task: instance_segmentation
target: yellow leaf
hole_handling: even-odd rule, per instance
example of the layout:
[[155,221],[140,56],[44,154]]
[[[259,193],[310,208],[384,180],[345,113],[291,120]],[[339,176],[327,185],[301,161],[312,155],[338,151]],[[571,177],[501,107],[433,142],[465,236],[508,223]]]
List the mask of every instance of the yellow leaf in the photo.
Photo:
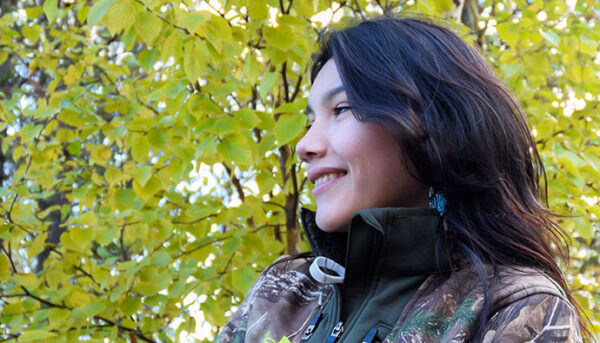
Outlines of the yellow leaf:
[[72,86],[74,84],[79,81],[81,74],[75,66],[75,65],[71,64],[67,69],[67,73],[64,77],[65,84],[68,86]]
[[91,152],[91,159],[95,162],[100,165],[106,165],[110,160],[112,156],[112,152],[106,147],[101,145],[93,148]]
[[33,287],[40,283],[39,282],[39,281],[35,274],[31,273],[27,273],[23,274],[17,274],[13,276],[12,275],[13,282],[14,281],[18,284],[25,287]]
[[135,8],[130,0],[118,0],[112,5],[106,14],[102,19],[102,23],[106,26],[112,35],[119,34],[123,29],[127,28],[134,22],[135,18]]
[[94,237],[94,230],[90,228],[72,228],[69,233],[71,240],[76,244],[83,250],[85,250]]
[[156,193],[162,188],[162,184],[159,177],[155,174],[148,180],[144,186],[141,186],[138,182],[134,180],[133,184],[133,188],[136,193],[141,198],[146,201],[149,201],[152,196]]
[[73,307],[81,307],[89,303],[91,299],[90,295],[77,288],[75,289],[74,289],[69,298],[70,302]]
[[204,71],[206,65],[207,53],[206,43],[204,41],[196,39],[190,39],[184,46],[184,70],[190,82],[195,83],[197,79],[201,77]]
[[150,149],[150,145],[147,138],[141,134],[136,134],[132,140],[131,151],[131,155],[135,161],[140,162],[145,162],[148,158],[148,154]]
[[134,28],[137,36],[141,38],[143,42],[149,46],[153,43],[154,39],[159,35],[162,29],[162,21],[153,14],[144,12],[137,16]]
[[31,259],[43,250],[45,246],[45,242],[47,235],[46,233],[41,233],[36,236],[34,240],[30,246],[27,250],[28,255]]
[[52,332],[44,330],[32,330],[22,333],[18,338],[18,342],[25,342],[36,341],[50,338],[56,336],[56,334]]
[[4,254],[0,254],[0,282],[2,282],[3,283],[7,281],[11,274],[11,270],[10,263],[8,259]]

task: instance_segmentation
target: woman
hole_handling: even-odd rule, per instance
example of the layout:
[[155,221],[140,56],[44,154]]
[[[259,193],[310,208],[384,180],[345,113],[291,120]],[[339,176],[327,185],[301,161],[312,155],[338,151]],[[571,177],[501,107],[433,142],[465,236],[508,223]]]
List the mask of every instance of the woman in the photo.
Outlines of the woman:
[[585,329],[555,258],[552,243],[561,247],[561,230],[540,201],[538,179],[544,169],[521,108],[477,52],[450,30],[421,19],[383,18],[363,21],[349,28],[327,32],[314,61],[307,112],[311,127],[296,147],[300,158],[308,164],[308,177],[315,185],[313,193],[317,202],[316,214],[303,209],[302,222],[315,258],[297,257],[282,258],[264,271],[238,310],[221,332],[218,342],[261,342],[266,335],[278,340],[284,335],[294,342],[526,342],[581,342],[580,325]]

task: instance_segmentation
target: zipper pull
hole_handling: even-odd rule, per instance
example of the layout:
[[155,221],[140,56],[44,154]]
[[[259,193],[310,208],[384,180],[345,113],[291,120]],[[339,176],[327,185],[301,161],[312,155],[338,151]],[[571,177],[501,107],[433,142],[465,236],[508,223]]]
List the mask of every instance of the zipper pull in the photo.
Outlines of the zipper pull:
[[308,340],[313,333],[322,315],[320,311],[314,316],[314,317],[305,331],[301,341],[305,341]]
[[336,324],[326,342],[327,343],[332,343],[336,342],[339,337],[343,332],[344,331],[343,322],[341,321]]
[[365,337],[363,338],[362,343],[372,343],[376,335],[377,331],[377,329],[375,328],[371,328]]

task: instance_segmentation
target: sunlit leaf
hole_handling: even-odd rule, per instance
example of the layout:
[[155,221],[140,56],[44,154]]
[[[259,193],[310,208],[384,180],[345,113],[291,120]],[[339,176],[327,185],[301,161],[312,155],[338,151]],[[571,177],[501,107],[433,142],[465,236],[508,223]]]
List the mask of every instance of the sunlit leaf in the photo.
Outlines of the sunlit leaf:
[[97,0],[91,8],[87,16],[87,21],[88,25],[92,26],[96,24],[106,13],[115,0]]

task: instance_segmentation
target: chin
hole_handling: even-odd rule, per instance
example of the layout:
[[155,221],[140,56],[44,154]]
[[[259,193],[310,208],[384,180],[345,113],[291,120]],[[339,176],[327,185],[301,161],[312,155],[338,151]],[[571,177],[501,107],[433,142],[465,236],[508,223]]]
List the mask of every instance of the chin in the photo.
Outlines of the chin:
[[331,220],[331,218],[326,219],[320,217],[318,209],[315,217],[317,226],[323,231],[326,232],[342,232],[347,230],[347,227],[348,223],[343,223],[339,221],[333,220]]

